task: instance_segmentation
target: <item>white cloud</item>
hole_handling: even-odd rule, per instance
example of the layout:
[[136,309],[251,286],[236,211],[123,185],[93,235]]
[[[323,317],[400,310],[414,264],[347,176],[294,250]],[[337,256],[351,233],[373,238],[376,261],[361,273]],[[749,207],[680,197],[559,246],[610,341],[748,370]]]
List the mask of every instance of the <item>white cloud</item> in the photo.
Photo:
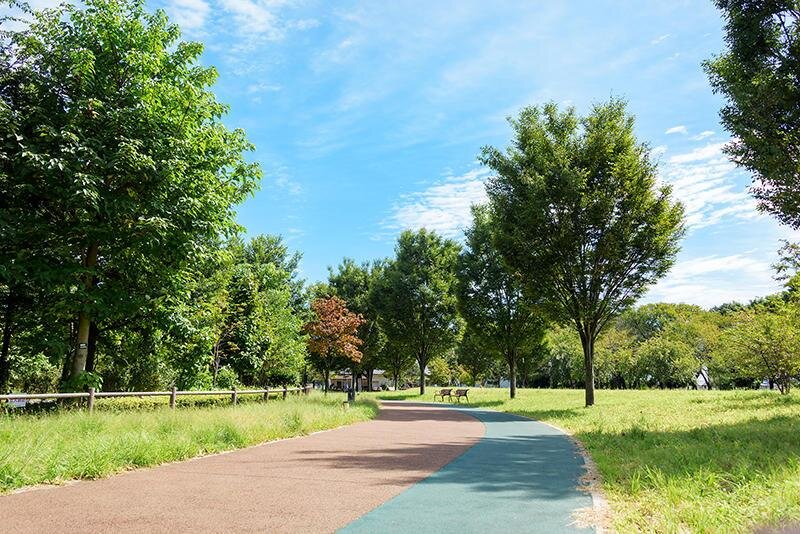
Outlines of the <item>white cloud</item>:
[[722,156],[722,149],[726,143],[717,143],[715,144],[710,144],[700,148],[691,151],[687,153],[677,155],[670,158],[670,163],[675,164],[680,164],[698,161],[706,160],[720,156]]
[[748,219],[759,217],[755,201],[737,181],[741,174],[735,165],[722,153],[723,143],[715,143],[688,152],[671,156],[668,160],[660,175],[662,181],[672,186],[674,196],[683,203],[685,208],[686,222],[691,231],[716,224],[727,218]]
[[684,135],[688,133],[687,127],[683,125],[679,125],[670,128],[665,131],[665,134],[669,135],[678,133]]
[[650,43],[651,45],[655,45],[659,44],[669,38],[671,34],[665,34],[653,39]]
[[724,256],[705,256],[678,262],[670,273],[650,290],[643,301],[650,302],[664,301],[678,303],[696,304],[707,308],[734,300],[742,302],[747,302],[753,299],[778,290],[778,284],[772,277],[770,262],[763,259],[757,259],[746,253]]
[[195,30],[203,27],[205,23],[210,10],[209,4],[204,0],[170,0],[166,6],[166,9],[171,19],[176,23],[184,30]]
[[381,224],[385,230],[391,231],[426,228],[447,237],[458,237],[471,222],[470,207],[474,204],[480,204],[487,200],[484,183],[490,172],[485,169],[475,169],[460,176],[450,177],[422,191],[404,196],[399,203],[395,205],[389,218]]
[[283,88],[277,84],[271,84],[264,82],[260,82],[258,83],[252,84],[247,87],[245,91],[249,94],[252,94],[270,92],[276,92],[281,90]]
[[716,133],[715,132],[710,130],[706,130],[696,135],[691,137],[692,140],[698,141],[703,140],[712,136]]
[[270,39],[278,39],[282,37],[283,33],[278,26],[278,20],[272,9],[276,5],[273,3],[254,0],[221,0],[220,4],[224,9],[232,14],[239,30],[244,33],[263,35]]

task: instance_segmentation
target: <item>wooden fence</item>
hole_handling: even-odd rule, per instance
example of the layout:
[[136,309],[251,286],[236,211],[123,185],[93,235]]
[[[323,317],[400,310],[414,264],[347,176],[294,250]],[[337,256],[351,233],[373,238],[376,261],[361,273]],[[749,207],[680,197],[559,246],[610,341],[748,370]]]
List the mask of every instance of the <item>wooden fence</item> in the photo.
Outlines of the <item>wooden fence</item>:
[[95,398],[128,397],[169,397],[169,405],[171,409],[175,409],[177,396],[211,396],[230,395],[232,404],[237,404],[239,395],[252,394],[262,394],[265,401],[272,393],[285,399],[290,392],[309,394],[312,386],[308,385],[302,387],[287,387],[271,389],[255,389],[239,390],[235,388],[231,390],[201,391],[179,391],[174,387],[169,391],[129,392],[96,392],[94,388],[89,388],[89,392],[69,393],[27,394],[16,394],[0,395],[0,401],[62,399],[87,399],[88,411],[93,412]]

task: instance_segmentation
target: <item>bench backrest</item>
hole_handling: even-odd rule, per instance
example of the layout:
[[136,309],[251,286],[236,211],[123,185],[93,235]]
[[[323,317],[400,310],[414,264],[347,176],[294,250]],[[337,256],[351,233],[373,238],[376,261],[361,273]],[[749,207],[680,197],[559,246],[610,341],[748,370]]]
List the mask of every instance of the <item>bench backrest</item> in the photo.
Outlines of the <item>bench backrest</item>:
[[436,394],[439,395],[448,395],[451,393],[452,389],[442,389]]
[[459,396],[463,396],[467,395],[468,389],[458,389],[457,391],[456,389],[455,395]]

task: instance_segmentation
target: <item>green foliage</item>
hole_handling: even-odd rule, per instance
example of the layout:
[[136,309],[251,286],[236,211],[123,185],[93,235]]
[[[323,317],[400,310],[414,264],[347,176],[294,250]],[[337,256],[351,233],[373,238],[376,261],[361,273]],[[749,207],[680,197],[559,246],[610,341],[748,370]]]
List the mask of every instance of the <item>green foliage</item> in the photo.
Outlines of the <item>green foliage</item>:
[[683,208],[671,200],[669,187],[657,185],[656,169],[646,145],[638,143],[633,132],[634,121],[620,99],[594,106],[589,116],[579,118],[572,108],[560,112],[555,104],[525,108],[511,123],[515,137],[506,152],[490,147],[484,147],[481,160],[497,174],[486,186],[497,222],[496,244],[509,268],[521,281],[531,298],[541,302],[554,320],[575,325],[581,338],[585,356],[586,405],[594,403],[594,342],[611,319],[634,303],[652,283],[664,276],[673,263],[683,231]]
[[472,338],[470,342],[479,344],[483,351],[494,355],[509,366],[510,397],[515,395],[517,371],[522,355],[530,352],[541,343],[544,333],[544,321],[536,311],[534,303],[524,295],[521,284],[506,268],[499,253],[494,244],[494,230],[497,225],[487,207],[474,206],[472,210],[473,220],[472,226],[466,231],[466,248],[460,253],[457,266],[457,286],[458,308],[461,316],[471,329]]
[[78,375],[70,378],[69,380],[65,382],[62,389],[68,392],[86,392],[90,387],[95,389],[96,391],[100,391],[103,382],[102,377],[94,373],[87,372],[83,372]]
[[446,358],[439,356],[432,358],[428,364],[429,374],[430,372],[429,379],[431,384],[443,386],[451,385],[456,373],[454,369],[451,369],[450,365]]
[[800,116],[797,111],[800,100],[800,87],[797,82],[797,73],[800,68],[800,4],[795,0],[780,0],[765,2],[755,2],[748,0],[714,0],[725,20],[727,51],[704,64],[713,89],[725,96],[727,102],[720,112],[722,122],[734,138],[725,149],[735,162],[752,172],[755,184],[753,190],[762,208],[794,228],[800,228],[800,191],[797,177],[800,170],[799,140]]
[[425,381],[424,370],[431,358],[443,355],[455,346],[460,332],[460,321],[457,314],[455,290],[455,270],[459,248],[455,242],[442,238],[435,233],[423,229],[416,232],[405,231],[400,235],[395,249],[396,259],[389,263],[376,285],[374,296],[382,327],[397,349],[407,351],[414,355],[420,368],[420,391],[424,393]]
[[800,377],[800,314],[796,305],[787,305],[776,311],[764,311],[760,313],[749,311],[740,312],[733,326],[722,335],[722,350],[741,375],[752,377],[758,380],[767,378],[771,386],[773,384],[784,394],[789,392],[792,382]]

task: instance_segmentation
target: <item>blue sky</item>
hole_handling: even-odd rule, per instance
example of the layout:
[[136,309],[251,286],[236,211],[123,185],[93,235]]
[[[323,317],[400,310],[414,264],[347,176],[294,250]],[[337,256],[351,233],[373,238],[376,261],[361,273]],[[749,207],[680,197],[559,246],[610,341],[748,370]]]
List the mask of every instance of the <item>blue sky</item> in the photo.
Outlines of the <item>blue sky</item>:
[[675,196],[686,204],[689,228],[678,262],[670,275],[650,291],[645,300],[693,303],[708,306],[731,300],[747,300],[779,289],[769,270],[782,239],[799,237],[759,212],[746,190],[750,178],[727,161],[719,150],[728,137],[717,120],[721,99],[711,92],[700,63],[723,48],[721,19],[709,1],[520,1],[326,2],[311,0],[147,0],[151,8],[165,8],[187,37],[207,44],[203,62],[217,66],[221,76],[215,92],[232,107],[227,124],[246,129],[266,174],[261,191],[239,208],[239,221],[252,233],[278,233],[303,254],[302,274],[311,281],[325,278],[327,265],[336,265],[345,255],[360,260],[389,256],[400,229],[425,226],[457,239],[469,221],[469,205],[484,200],[483,181],[488,174],[475,160],[482,145],[506,146],[511,132],[504,118],[526,105],[553,101],[576,106],[580,112],[612,95],[626,98],[637,119],[637,134],[659,154],[661,180],[673,184]]

